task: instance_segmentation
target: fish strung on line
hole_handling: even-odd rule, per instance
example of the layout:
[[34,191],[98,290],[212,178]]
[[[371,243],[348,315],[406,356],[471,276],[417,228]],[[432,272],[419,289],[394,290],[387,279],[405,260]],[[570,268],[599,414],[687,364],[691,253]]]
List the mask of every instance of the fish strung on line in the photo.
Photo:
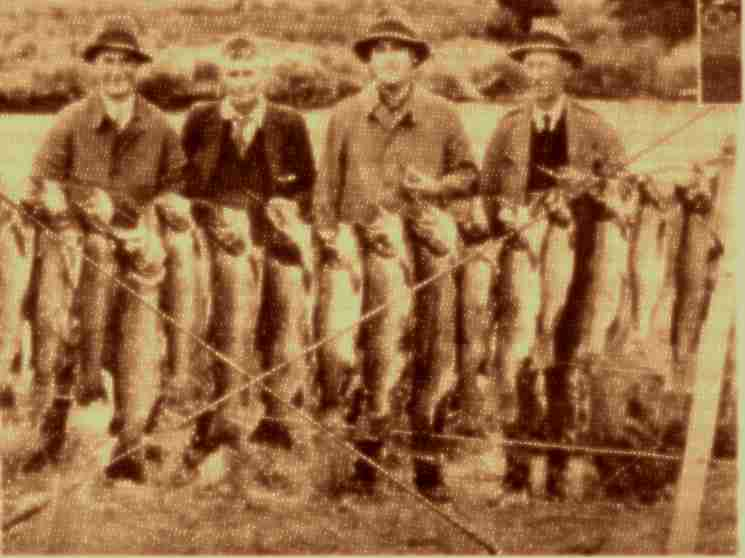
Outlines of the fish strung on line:
[[[363,313],[384,307],[382,311],[361,325],[359,344],[362,350],[362,382],[363,408],[367,417],[378,417],[380,423],[388,420],[402,401],[396,400],[395,387],[400,387],[408,361],[407,349],[405,341],[411,330],[414,299],[411,289],[414,279],[413,264],[403,219],[397,214],[380,208],[370,222],[355,225],[361,243],[363,256]],[[405,394],[399,394],[399,399],[404,398]]]
[[342,335],[320,346],[316,353],[321,400],[320,405],[322,415],[340,409],[347,396],[359,364],[357,349],[359,327],[352,327],[362,318],[363,278],[361,247],[352,225],[341,223],[332,242],[322,242],[319,258],[317,302],[315,308],[314,322],[315,339],[321,341],[345,331]]

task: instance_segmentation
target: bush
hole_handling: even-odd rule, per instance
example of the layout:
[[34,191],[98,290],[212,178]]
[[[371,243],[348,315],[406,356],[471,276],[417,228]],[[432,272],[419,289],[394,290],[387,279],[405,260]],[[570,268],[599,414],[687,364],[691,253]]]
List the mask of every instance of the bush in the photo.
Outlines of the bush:
[[334,103],[338,98],[338,81],[334,79],[332,75],[317,64],[305,64],[295,61],[286,61],[275,66],[271,80],[268,88],[267,95],[270,99],[276,102],[306,109],[328,106]]

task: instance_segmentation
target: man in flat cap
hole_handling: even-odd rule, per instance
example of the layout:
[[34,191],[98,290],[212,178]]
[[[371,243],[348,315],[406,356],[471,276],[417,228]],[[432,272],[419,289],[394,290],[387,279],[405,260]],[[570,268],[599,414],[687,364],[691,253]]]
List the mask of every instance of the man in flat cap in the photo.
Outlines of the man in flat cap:
[[[545,424],[536,416],[536,374],[544,364],[538,337],[521,362],[502,364],[502,386],[499,398],[504,437],[508,439],[523,439],[540,434],[547,426],[549,439],[560,443],[571,439],[573,409],[570,399],[570,368],[566,363],[594,352],[602,352],[605,347],[590,347],[588,337],[595,302],[588,290],[595,282],[598,271],[594,259],[603,248],[592,243],[599,222],[615,209],[588,195],[582,196],[570,207],[560,203],[546,203],[548,193],[560,191],[554,172],[569,166],[591,176],[598,168],[623,162],[624,152],[617,133],[598,114],[569,98],[564,89],[573,72],[583,64],[583,57],[570,43],[568,35],[560,21],[554,18],[537,18],[523,44],[511,50],[509,55],[521,63],[529,81],[530,93],[528,102],[508,112],[498,124],[485,152],[480,189],[491,231],[496,236],[513,235],[533,217],[526,212],[506,210],[534,205],[542,199],[549,222],[570,219],[576,229],[574,254],[568,253],[567,258],[575,258],[574,270],[565,304],[554,331],[548,361],[555,360],[556,364],[544,371],[547,406]],[[507,448],[502,503],[525,502],[530,494],[530,457],[516,448]],[[548,497],[566,497],[567,452],[549,452],[545,490]],[[525,290],[498,283],[495,288],[507,296],[506,304],[518,307],[524,302],[510,298]],[[510,264],[510,250],[522,250],[520,243],[509,242],[501,245],[503,266]],[[515,274],[509,269],[501,269],[500,282],[510,282]],[[543,289],[540,278],[536,277],[535,291]]]
[[[382,11],[364,36],[354,44],[354,51],[367,66],[373,79],[372,85],[353,98],[344,101],[333,111],[328,128],[320,178],[314,201],[314,220],[326,242],[332,242],[339,222],[366,224],[379,208],[405,215],[412,196],[446,209],[454,199],[474,194],[477,172],[470,145],[456,111],[449,102],[433,95],[415,83],[415,71],[430,55],[430,46],[419,35],[405,13],[395,9]],[[435,448],[434,431],[435,395],[443,372],[434,369],[432,343],[454,359],[454,340],[438,342],[431,335],[446,337],[455,330],[455,293],[449,276],[416,293],[414,311],[416,319],[412,393],[408,408],[415,435],[415,483],[420,492],[434,500],[446,500],[448,496],[443,477],[442,456]],[[432,257],[423,247],[422,237],[434,232],[408,227],[416,282],[426,278]],[[374,488],[377,481],[374,469],[360,460],[351,485],[365,492]],[[358,449],[374,460],[382,458],[385,433],[377,440],[358,440]],[[378,401],[391,395],[374,392],[387,383],[380,378],[369,378],[365,373],[366,401]],[[436,315],[431,301],[452,297],[447,315]],[[368,404],[366,412],[370,423],[385,422],[386,417],[375,416],[381,411]],[[376,278],[368,275],[363,281],[370,285]]]
[[[153,205],[156,201],[169,211],[185,213],[183,202],[176,194],[181,188],[185,159],[176,134],[161,111],[137,94],[135,87],[138,68],[152,59],[140,46],[133,22],[126,18],[112,17],[105,21],[83,53],[97,79],[98,86],[86,98],[65,108],[47,134],[34,160],[31,180],[42,191],[53,185],[62,190],[72,213],[83,217],[83,224],[97,221],[132,228],[141,217],[150,229],[155,230]],[[101,375],[103,343],[89,344],[94,339],[101,340],[111,316],[111,305],[115,290],[108,277],[87,283],[85,277],[100,278],[98,269],[89,259],[108,269],[115,263],[113,244],[90,227],[83,225],[85,260],[82,271],[83,287],[78,290],[81,326],[81,357],[77,396],[81,405],[105,397]],[[63,444],[73,379],[60,371],[58,362],[51,378],[45,380],[56,383],[55,394],[42,422],[40,447],[27,464],[26,470],[35,471],[57,461]],[[134,432],[118,395],[115,399],[115,418],[110,428],[121,436],[108,472],[109,477],[144,481],[142,452],[129,450],[141,445],[141,432]],[[141,398],[140,405],[154,402],[157,394],[145,393],[145,385],[126,397]],[[52,249],[44,244],[56,241],[40,234],[37,261]],[[50,298],[47,293],[36,293],[35,305],[43,306]],[[44,313],[43,308],[35,314],[57,320],[55,307]],[[122,394],[119,382],[116,372],[113,377],[115,394]]]
[[[280,325],[293,331],[296,339],[302,337],[305,325],[301,319],[292,319],[293,323],[276,324],[278,308],[298,308],[306,303],[304,287],[293,278],[291,266],[279,265],[293,260],[274,240],[266,209],[271,200],[282,198],[296,204],[300,216],[307,216],[311,192],[317,174],[306,123],[299,113],[268,101],[265,92],[270,75],[270,66],[251,37],[240,36],[229,39],[223,47],[220,68],[225,95],[221,101],[198,104],[188,113],[182,133],[182,144],[188,160],[186,197],[208,204],[216,213],[241,214],[250,230],[243,231],[255,256],[263,252],[264,262],[259,261],[257,283],[221,285],[225,290],[213,295],[236,301],[243,295],[256,297],[260,302],[258,321],[255,314],[243,316],[243,326],[256,330],[255,343],[266,369],[280,363],[275,360],[288,360],[295,355],[281,354],[277,332]],[[187,468],[196,468],[205,457],[222,443],[235,444],[241,442],[247,427],[236,413],[235,396],[215,410],[200,417],[184,460]],[[270,395],[264,393],[265,414],[251,437],[253,441],[288,450],[292,448],[295,442],[286,406]],[[293,364],[275,372],[264,381],[271,393],[290,400],[306,380],[301,364]],[[212,371],[216,388],[213,395],[216,400],[247,380],[222,363],[216,363]],[[240,334],[218,318],[212,326],[212,341],[217,343]],[[202,221],[209,238],[216,239],[208,218]],[[212,266],[231,265],[225,259],[213,258]],[[221,249],[213,240],[209,247],[213,252]],[[253,354],[254,349],[252,341],[244,350]],[[241,360],[243,366],[252,367],[248,360]],[[260,404],[255,398],[249,405]],[[255,294],[246,292],[254,288]]]

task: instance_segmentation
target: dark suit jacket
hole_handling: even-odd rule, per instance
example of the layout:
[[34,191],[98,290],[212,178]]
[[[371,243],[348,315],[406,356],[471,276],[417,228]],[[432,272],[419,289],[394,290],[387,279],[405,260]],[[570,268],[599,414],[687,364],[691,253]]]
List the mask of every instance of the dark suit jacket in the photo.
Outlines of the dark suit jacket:
[[[316,169],[308,132],[304,119],[299,113],[291,109],[268,103],[263,126],[266,158],[271,176],[268,184],[263,184],[261,196],[266,202],[273,196],[290,197],[298,201],[304,214],[308,216],[316,174]],[[221,118],[219,101],[196,104],[187,117],[182,133],[182,146],[188,160],[186,175],[187,186],[185,192],[188,197],[215,198],[221,188],[213,179],[220,156],[223,126],[228,124]]]

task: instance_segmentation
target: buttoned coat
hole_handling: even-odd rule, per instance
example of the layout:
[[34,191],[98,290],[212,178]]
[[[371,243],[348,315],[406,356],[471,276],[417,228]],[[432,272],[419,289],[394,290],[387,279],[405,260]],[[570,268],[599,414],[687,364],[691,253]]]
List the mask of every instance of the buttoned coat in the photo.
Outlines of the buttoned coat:
[[[290,197],[298,201],[304,213],[308,213],[312,189],[316,178],[316,169],[308,133],[303,117],[298,112],[269,102],[267,106],[262,128],[264,132],[265,153],[271,176],[270,183],[263,185],[263,192],[255,192],[266,200],[276,195]],[[186,173],[187,181],[186,196],[211,198],[219,196],[220,185],[212,182],[221,153],[223,126],[230,124],[221,117],[220,102],[210,102],[196,105],[189,114],[182,130],[182,145],[188,160]]]
[[[532,105],[527,103],[503,115],[486,149],[483,165],[479,193],[483,196],[486,212],[493,229],[500,229],[496,219],[501,198],[512,204],[525,203],[530,171],[530,147],[532,123]],[[573,167],[590,172],[596,163],[609,162],[623,162],[624,150],[616,131],[594,111],[572,99],[568,99],[566,109],[568,164]]]
[[144,206],[163,191],[177,191],[181,189],[185,159],[176,133],[160,110],[138,95],[135,99],[133,114],[129,124],[120,132],[107,116],[101,95],[95,93],[66,107],[60,114],[45,138],[34,160],[32,174],[34,178],[57,180],[64,184],[74,202],[80,202],[88,196],[92,187],[101,188],[111,195],[115,204]]

